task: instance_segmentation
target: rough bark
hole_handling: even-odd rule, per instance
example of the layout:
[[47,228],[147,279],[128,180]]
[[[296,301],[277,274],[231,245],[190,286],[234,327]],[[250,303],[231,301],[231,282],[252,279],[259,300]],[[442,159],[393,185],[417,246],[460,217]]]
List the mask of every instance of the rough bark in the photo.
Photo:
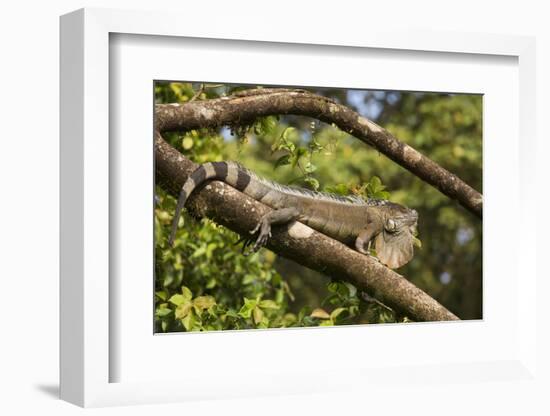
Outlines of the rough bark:
[[[268,243],[268,247],[277,253],[298,263],[336,278],[350,282],[385,304],[416,321],[428,321],[457,320],[457,317],[428,295],[400,275],[367,256],[361,254],[339,242],[329,238],[300,223],[294,223],[288,226],[274,227],[272,237]],[[222,182],[214,181],[192,195],[188,201],[187,208],[196,216],[210,218],[244,236],[250,236],[249,231],[253,229],[263,214],[269,212],[270,208],[254,200]],[[188,176],[197,166],[171,146],[157,133],[155,138],[157,183],[177,198],[182,185]]]
[[271,115],[286,114],[302,115],[312,117],[327,123],[333,123],[343,130],[375,148],[382,153],[449,197],[457,201],[468,210],[480,218],[482,217],[482,195],[459,178],[410,146],[400,141],[387,131],[354,111],[329,99],[303,90],[281,89],[257,89],[239,92],[231,96],[208,100],[197,101],[181,104],[156,105],[157,128],[161,133],[165,131],[187,131],[193,129],[219,127],[225,125],[243,125],[252,124],[258,117]]

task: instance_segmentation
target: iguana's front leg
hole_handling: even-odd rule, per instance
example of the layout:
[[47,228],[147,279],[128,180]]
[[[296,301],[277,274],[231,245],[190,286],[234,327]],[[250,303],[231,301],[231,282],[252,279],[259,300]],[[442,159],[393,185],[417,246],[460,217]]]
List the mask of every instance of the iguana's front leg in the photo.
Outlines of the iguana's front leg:
[[255,234],[259,229],[260,233],[252,249],[252,253],[256,251],[266,244],[271,234],[271,226],[285,224],[300,218],[301,212],[298,208],[294,207],[284,208],[271,211],[262,217],[257,225],[250,233]]
[[380,231],[378,226],[373,221],[367,225],[367,227],[361,231],[355,241],[355,246],[357,251],[361,253],[369,255],[368,249],[368,245],[369,245],[373,237]]

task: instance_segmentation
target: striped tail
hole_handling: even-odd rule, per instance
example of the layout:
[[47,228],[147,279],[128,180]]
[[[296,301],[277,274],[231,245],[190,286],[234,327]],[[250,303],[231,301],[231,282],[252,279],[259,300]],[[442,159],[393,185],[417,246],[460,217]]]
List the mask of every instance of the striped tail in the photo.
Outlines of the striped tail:
[[225,162],[210,162],[200,165],[188,178],[181,189],[176,208],[172,224],[171,234],[169,238],[169,243],[172,247],[178,227],[179,218],[184,207],[187,199],[196,188],[200,186],[205,182],[209,180],[218,180],[223,181],[234,187],[242,192],[249,184],[251,180],[250,174],[238,164],[234,162]]

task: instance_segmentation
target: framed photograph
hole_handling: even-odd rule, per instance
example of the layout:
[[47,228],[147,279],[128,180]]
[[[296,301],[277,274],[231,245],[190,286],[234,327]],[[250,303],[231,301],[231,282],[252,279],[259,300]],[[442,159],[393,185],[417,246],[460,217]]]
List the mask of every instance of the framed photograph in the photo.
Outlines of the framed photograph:
[[[282,32],[269,22],[244,34],[235,33],[228,21],[208,29],[174,14],[85,9],[61,17],[61,398],[84,407],[282,394],[319,393],[368,388],[376,391],[398,379],[403,384],[523,380],[534,377],[536,337],[534,292],[536,285],[532,217],[526,214],[532,187],[527,179],[533,171],[534,39],[476,34],[408,32],[373,26],[360,34],[353,27],[329,35],[319,27],[304,34],[296,27]],[[523,231],[511,241],[504,223],[512,216]]]

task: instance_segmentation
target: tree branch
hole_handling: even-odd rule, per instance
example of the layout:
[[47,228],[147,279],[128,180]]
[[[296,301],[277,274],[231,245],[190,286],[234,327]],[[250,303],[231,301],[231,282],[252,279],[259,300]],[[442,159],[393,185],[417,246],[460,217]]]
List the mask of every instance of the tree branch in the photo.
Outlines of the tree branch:
[[402,142],[381,127],[347,107],[327,98],[303,90],[283,89],[256,89],[239,92],[228,97],[177,104],[160,104],[156,106],[157,128],[161,133],[165,131],[185,131],[201,128],[213,128],[225,125],[243,125],[252,124],[257,117],[282,114],[291,114],[309,116],[328,123],[333,123],[341,129],[375,148],[382,153],[449,197],[456,200],[468,210],[482,219],[482,195],[459,178],[410,146]]
[[[268,247],[277,253],[307,267],[349,282],[394,309],[417,321],[457,320],[458,318],[429,296],[397,273],[369,257],[359,253],[340,243],[300,223],[295,223],[288,226],[274,227],[272,237],[268,243]],[[222,182],[215,181],[192,194],[186,207],[196,216],[210,218],[240,234],[249,237],[249,231],[255,227],[262,215],[270,211],[268,207],[238,191]],[[197,166],[171,146],[156,132],[155,149],[157,183],[177,198],[180,190],[188,175],[195,170]]]

